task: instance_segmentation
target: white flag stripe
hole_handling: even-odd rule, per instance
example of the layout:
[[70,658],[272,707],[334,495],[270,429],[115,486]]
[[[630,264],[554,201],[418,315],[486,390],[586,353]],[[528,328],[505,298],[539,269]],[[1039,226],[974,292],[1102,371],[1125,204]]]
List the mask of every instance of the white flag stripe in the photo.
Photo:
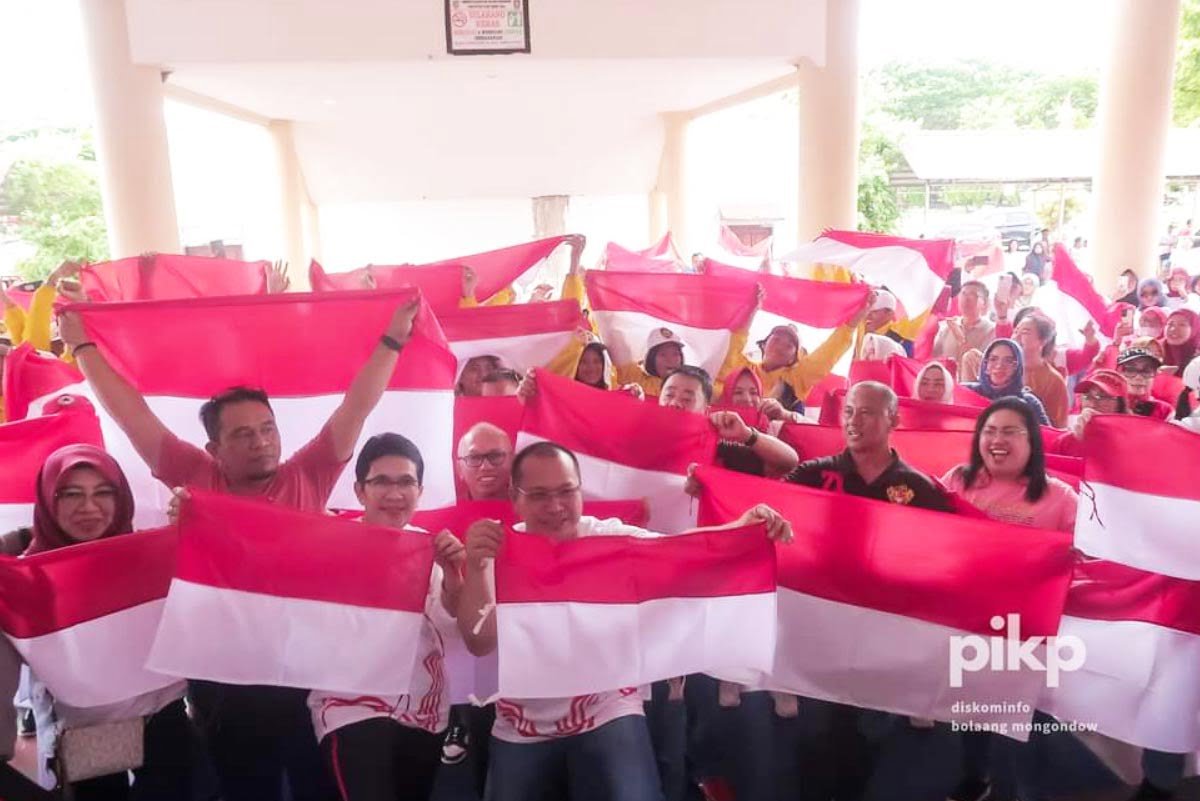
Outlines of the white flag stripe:
[[[502,603],[497,606],[497,632],[502,644],[499,665],[500,694],[507,698],[561,698],[619,689],[695,672],[701,666],[718,669],[767,671],[774,655],[775,593],[747,595],[656,599],[639,604],[607,604],[570,602]],[[565,634],[557,639],[545,636],[551,632]],[[536,658],[537,670],[531,670],[529,659]],[[741,635],[731,640],[730,631]]]
[[[904,616],[810,596],[780,586],[778,593],[779,622],[775,663],[770,678],[761,687],[865,708],[944,721],[1017,724],[1029,722],[1045,675],[1027,670],[965,672],[962,688],[950,688],[951,637],[970,635],[965,631]],[[955,710],[955,703],[962,701],[995,706],[987,712]],[[1027,732],[1013,731],[1010,737],[1027,740]]]
[[[648,528],[661,533],[675,534],[696,527],[696,513],[692,499],[683,492],[687,476],[671,473],[646,470],[616,463],[575,451],[580,466],[581,480],[585,499],[608,500],[645,499],[649,511]],[[519,450],[532,443],[545,440],[522,430],[517,437],[516,449]]]
[[[1200,580],[1200,551],[1196,546],[1196,522],[1200,517],[1200,502],[1182,498],[1151,495],[1097,482],[1085,482],[1078,506],[1074,545],[1086,554],[1151,572],[1192,580]],[[1153,526],[1146,526],[1146,520],[1154,520]]]
[[1077,671],[1062,674],[1059,688],[1046,690],[1038,707],[1059,719],[1097,725],[1098,732],[1135,745],[1176,754],[1200,750],[1200,684],[1195,677],[1200,660],[1200,636],[1140,621],[1093,620],[1063,615],[1059,636],[1077,636],[1086,644],[1086,660]]
[[[452,459],[453,447],[453,393],[440,390],[389,390],[368,417],[355,449],[356,454],[369,436],[391,431],[403,434],[418,446],[425,461],[425,488],[421,504],[431,507],[453,504],[455,498]],[[165,511],[170,498],[169,490],[154,478],[125,435],[103,409],[97,408],[106,447],[122,467],[130,483],[136,503],[135,527],[143,529],[166,523]],[[270,399],[279,430],[284,460],[316,435],[342,400],[343,394]],[[159,396],[148,396],[147,403],[168,429],[181,439],[203,448],[207,439],[198,418],[199,409],[205,399]],[[329,500],[329,508],[361,508],[353,491],[353,469],[351,463],[342,474]]]
[[[164,600],[159,599],[80,623],[33,638],[10,638],[14,646],[42,682],[52,689],[57,700],[74,707],[96,707],[121,702],[177,683],[180,678],[147,670],[146,661],[162,613]],[[104,653],[104,659],[95,658]]]
[[34,503],[5,503],[0,505],[0,532],[6,532],[14,529],[32,526]]
[[[174,578],[168,594],[159,632],[146,663],[151,669],[167,674],[239,684],[264,684],[347,693],[383,695],[408,693],[417,657],[423,614],[296,598],[287,598],[213,587]],[[212,664],[211,654],[220,648],[223,675],[196,675],[196,665]],[[228,632],[254,632],[261,640],[252,644],[230,640]]]
[[700,328],[662,320],[642,312],[593,310],[591,315],[612,355],[614,364],[618,366],[639,362],[644,358],[648,339],[652,331],[665,327],[684,343],[684,363],[702,367],[716,380],[727,353],[732,334],[729,330]]
[[458,360],[458,372],[460,376],[468,359],[479,356],[497,356],[504,366],[512,368],[523,374],[529,369],[543,366],[556,356],[571,340],[576,334],[572,331],[519,335],[508,337],[454,341],[449,343],[451,350]]
[[872,284],[878,286],[886,285],[901,302],[910,316],[918,315],[927,310],[940,292],[945,282],[930,267],[921,253],[905,247],[892,245],[878,247],[860,248],[829,238],[822,237],[800,247],[780,260],[786,262],[802,264],[834,264],[844,266],[862,275]]

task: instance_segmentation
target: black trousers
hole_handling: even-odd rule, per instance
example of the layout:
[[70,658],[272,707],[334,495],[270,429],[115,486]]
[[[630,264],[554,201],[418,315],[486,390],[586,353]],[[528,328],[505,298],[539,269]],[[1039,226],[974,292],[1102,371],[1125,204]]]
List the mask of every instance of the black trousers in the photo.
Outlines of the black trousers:
[[291,801],[333,801],[336,796],[331,778],[321,757],[307,705],[308,690],[262,686],[241,686],[194,680],[189,683],[189,696],[217,776],[223,801],[282,801],[284,781],[289,787]]
[[194,752],[194,732],[182,700],[178,700],[148,718],[144,733],[144,765],[135,771],[132,788],[126,773],[112,774],[72,783],[71,788],[76,801],[190,801]]
[[402,725],[390,718],[378,717],[341,727],[325,736],[320,743],[320,749],[333,777],[341,801],[428,801],[432,793],[441,755],[442,736]]

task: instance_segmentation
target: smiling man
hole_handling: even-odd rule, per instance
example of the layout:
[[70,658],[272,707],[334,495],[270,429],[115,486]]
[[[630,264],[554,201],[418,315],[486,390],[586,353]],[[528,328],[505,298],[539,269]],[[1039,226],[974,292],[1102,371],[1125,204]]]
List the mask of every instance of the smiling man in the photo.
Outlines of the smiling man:
[[457,451],[457,469],[459,477],[466,487],[468,498],[473,501],[507,499],[509,495],[510,477],[510,466],[514,449],[509,437],[502,429],[490,423],[480,422],[473,426],[460,440]]

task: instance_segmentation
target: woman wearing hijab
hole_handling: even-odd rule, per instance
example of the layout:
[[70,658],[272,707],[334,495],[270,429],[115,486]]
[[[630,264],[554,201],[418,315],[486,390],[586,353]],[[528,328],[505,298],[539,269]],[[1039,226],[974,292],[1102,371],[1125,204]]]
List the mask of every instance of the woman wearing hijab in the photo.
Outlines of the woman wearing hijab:
[[1041,277],[1037,274],[1031,272],[1027,272],[1021,277],[1020,291],[1015,293],[1010,306],[1010,311],[1014,312],[1032,305],[1034,295],[1040,287],[1042,283]]
[[1040,281],[1043,277],[1047,258],[1043,244],[1039,241],[1034,243],[1026,259],[1024,267],[1024,272],[1036,275]]
[[1200,316],[1190,309],[1180,308],[1171,312],[1167,319],[1163,337],[1164,355],[1164,367],[1174,368],[1171,375],[1179,375],[1197,355],[1200,350]]
[[[31,681],[33,707],[37,721],[39,780],[48,790],[60,783],[51,768],[63,730],[144,718],[144,765],[135,770],[132,788],[125,771],[70,783],[71,793],[75,801],[125,801],[189,799],[191,790],[192,734],[183,703],[184,682],[105,707],[73,708],[57,701],[34,674]],[[133,530],[134,502],[128,481],[113,458],[95,446],[76,444],[57,449],[46,461],[38,475],[34,516],[27,556],[121,535]]]
[[1018,397],[1030,406],[1038,422],[1043,425],[1050,424],[1044,407],[1038,397],[1024,386],[1024,362],[1021,347],[1011,339],[997,339],[990,344],[984,353],[982,366],[978,382],[964,382],[963,386],[990,400],[995,400],[1006,397]]
[[913,396],[917,400],[947,404],[953,403],[955,382],[945,365],[937,361],[932,361],[925,365],[918,373],[915,380]]
[[1138,292],[1139,280],[1136,273],[1131,269],[1127,268],[1121,272],[1119,286],[1115,302],[1127,303],[1136,307],[1138,303]]
[[1139,308],[1144,309],[1155,306],[1165,307],[1167,303],[1165,289],[1161,281],[1156,278],[1150,277],[1142,280],[1138,287],[1138,300]]
[[[799,413],[785,409],[778,399],[764,396],[764,387],[761,378],[750,367],[740,367],[727,373],[723,381],[723,389],[717,404],[723,408],[755,410],[748,415],[742,415],[749,425],[777,437],[784,423],[810,424],[812,422]],[[750,422],[757,417],[757,423]]]
[[[951,469],[942,479],[944,485],[994,520],[1042,529],[1070,532],[1074,529],[1078,496],[1066,483],[1047,475],[1041,431],[1032,407],[1016,397],[1004,397],[993,403],[977,418],[968,462]],[[964,777],[951,798],[1016,798],[1018,789],[1025,793],[1035,789],[1024,785],[1036,783],[1027,769],[1030,744],[984,735],[967,735],[964,740]],[[1039,721],[1048,722],[1049,717],[1037,712]],[[993,787],[984,778],[990,771]],[[1027,797],[1041,797],[1034,792]]]
[[1167,283],[1166,301],[1168,308],[1179,308],[1185,304],[1188,297],[1190,276],[1185,268],[1175,267],[1170,272]]

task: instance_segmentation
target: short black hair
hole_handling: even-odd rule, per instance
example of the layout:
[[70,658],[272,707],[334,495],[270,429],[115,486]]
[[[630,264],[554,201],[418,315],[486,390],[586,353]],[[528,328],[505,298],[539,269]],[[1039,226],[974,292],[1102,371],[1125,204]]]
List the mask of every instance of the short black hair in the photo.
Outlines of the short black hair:
[[406,458],[413,463],[416,469],[418,485],[423,485],[424,469],[424,461],[419,449],[411,440],[397,433],[388,432],[371,436],[361,449],[355,465],[356,481],[360,484],[364,483],[369,473],[371,465],[378,459],[390,456]]
[[701,388],[707,403],[711,404],[713,396],[713,384],[712,379],[705,369],[700,367],[691,365],[683,365],[671,371],[664,377],[663,382],[664,387],[668,380],[675,375],[680,374],[695,379],[701,384]]
[[267,393],[263,389],[244,386],[234,386],[212,397],[202,405],[199,411],[199,417],[210,442],[218,442],[220,433],[220,417],[222,409],[229,404],[249,401],[260,403],[273,412]]
[[482,378],[481,383],[486,384],[497,383],[509,381],[520,384],[522,379],[521,375],[516,371],[510,368],[500,368],[492,371]]
[[524,461],[528,458],[535,457],[545,458],[563,454],[569,457],[575,469],[577,477],[581,477],[578,459],[571,450],[557,443],[550,441],[539,441],[526,446],[517,453],[512,462],[511,469],[511,483],[514,488],[519,485]]
[[982,281],[976,280],[971,280],[964,282],[961,286],[961,290],[965,290],[969,287],[974,288],[980,292],[985,302],[987,302],[990,298],[990,293],[987,286]]

